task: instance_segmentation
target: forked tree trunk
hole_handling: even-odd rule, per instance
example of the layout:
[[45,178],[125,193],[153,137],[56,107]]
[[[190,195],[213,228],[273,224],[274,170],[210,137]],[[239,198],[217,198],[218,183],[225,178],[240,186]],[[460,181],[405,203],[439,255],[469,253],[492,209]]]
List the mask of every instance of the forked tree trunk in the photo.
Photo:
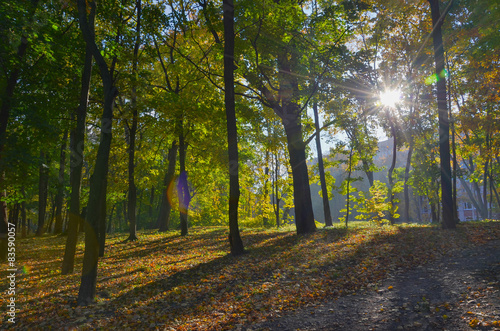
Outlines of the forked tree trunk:
[[314,116],[315,120],[316,138],[317,155],[318,161],[318,165],[322,194],[323,208],[324,212],[325,226],[332,226],[332,220],[329,202],[328,192],[326,183],[324,166],[323,161],[323,157],[322,153],[320,136],[319,119],[317,105],[317,101],[313,105]]
[[[76,126],[72,131],[70,135],[70,147],[71,151],[70,168],[70,181],[71,191],[69,205],[68,235],[66,243],[61,273],[64,275],[72,273],[74,269],[74,259],[78,237],[78,229],[81,222],[80,209],[80,193],[83,162],[83,155],[86,125],[86,118],[90,85],[90,81],[92,72],[92,54],[89,46],[86,46],[83,70],[81,81],[81,85],[79,105],[76,111]],[[90,26],[93,27],[93,23],[95,15],[95,6],[91,6],[89,17]]]
[[[114,100],[119,92],[113,84],[112,72],[110,72],[105,60],[96,45],[94,36],[87,17],[87,5],[85,0],[77,0],[78,8],[80,27],[86,45],[90,47],[92,54],[98,65],[103,85],[104,97],[104,106],[101,121],[101,132],[99,145],[93,174],[90,183],[89,201],[87,207],[87,213],[85,225],[85,248],[83,261],[81,282],[78,295],[77,305],[87,305],[93,302],[95,297],[96,289],[99,243],[97,236],[100,224],[105,223],[105,214],[107,183],[109,156],[112,138],[112,121]],[[92,1],[90,5],[96,5]]]

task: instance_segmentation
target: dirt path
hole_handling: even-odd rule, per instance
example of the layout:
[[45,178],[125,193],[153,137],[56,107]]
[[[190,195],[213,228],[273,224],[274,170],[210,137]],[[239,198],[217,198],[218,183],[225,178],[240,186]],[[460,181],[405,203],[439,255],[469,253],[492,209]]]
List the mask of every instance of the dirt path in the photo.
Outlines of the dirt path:
[[500,239],[479,246],[461,251],[454,256],[445,258],[411,270],[398,273],[385,280],[378,290],[371,290],[348,296],[313,307],[306,307],[284,316],[258,324],[238,327],[242,330],[451,330],[484,330],[500,330]]

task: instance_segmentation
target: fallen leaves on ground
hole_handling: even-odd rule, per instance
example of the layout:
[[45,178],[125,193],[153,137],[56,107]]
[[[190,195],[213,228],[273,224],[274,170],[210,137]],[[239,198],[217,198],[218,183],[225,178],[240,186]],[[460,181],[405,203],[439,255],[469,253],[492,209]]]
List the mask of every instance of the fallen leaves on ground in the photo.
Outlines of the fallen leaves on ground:
[[[192,228],[188,237],[181,237],[175,232],[160,233],[153,231],[140,231],[140,241],[125,242],[126,234],[111,235],[107,240],[106,256],[99,261],[96,304],[86,307],[76,307],[76,301],[81,273],[83,242],[78,244],[74,275],[61,275],[60,270],[66,237],[46,236],[39,238],[17,239],[16,248],[19,272],[16,287],[16,329],[95,329],[125,329],[220,330],[265,320],[302,307],[362,290],[377,290],[382,280],[395,269],[415,267],[464,247],[500,237],[500,222],[462,223],[457,231],[442,230],[430,225],[404,225],[376,227],[365,224],[346,230],[340,227],[326,228],[309,235],[297,236],[294,231],[243,229],[242,236],[248,253],[238,258],[228,255],[227,229],[222,227]],[[6,268],[2,268],[0,288],[7,289]],[[472,317],[468,325],[475,328],[480,321]]]

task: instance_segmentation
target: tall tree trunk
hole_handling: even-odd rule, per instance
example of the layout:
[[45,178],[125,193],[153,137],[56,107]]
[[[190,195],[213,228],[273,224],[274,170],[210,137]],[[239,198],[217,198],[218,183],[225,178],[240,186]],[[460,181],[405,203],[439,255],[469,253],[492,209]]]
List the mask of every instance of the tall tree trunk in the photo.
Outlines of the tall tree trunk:
[[323,208],[324,212],[325,226],[332,226],[332,220],[329,202],[329,196],[326,183],[321,144],[320,136],[319,119],[317,106],[317,102],[314,102],[313,107],[315,121],[316,137],[317,156],[318,160],[318,165],[322,194]]
[[395,221],[393,216],[395,208],[394,207],[394,194],[393,190],[394,186],[393,179],[393,172],[395,168],[397,154],[396,156],[397,150],[397,140],[396,131],[394,125],[391,120],[391,130],[393,138],[393,155],[391,165],[388,171],[389,192],[390,200],[390,211],[389,220],[392,225]]
[[346,213],[345,222],[346,230],[348,227],[348,223],[350,211],[350,186],[352,171],[352,160],[353,148],[351,147],[350,149],[348,163],[348,176],[347,180],[346,197]]
[[[449,86],[448,105],[451,134],[452,161],[452,188],[453,210],[453,216],[455,223],[459,223],[460,221],[458,217],[457,192],[457,157],[456,153],[455,128],[455,121],[453,117],[452,110],[452,101],[451,94],[452,88],[451,77],[450,72],[451,72],[448,59],[447,58],[446,64],[449,77]],[[460,106],[457,99],[457,105],[460,111]]]
[[168,154],[168,168],[163,181],[163,186],[161,199],[160,208],[157,220],[157,224],[160,232],[164,232],[169,230],[169,226],[171,207],[171,203],[169,199],[169,195],[171,195],[172,187],[171,185],[174,178],[175,173],[176,159],[178,146],[175,140],[172,145],[169,149]]
[[279,160],[278,151],[276,151],[276,155],[274,152],[273,155],[275,159],[274,162],[275,168],[273,172],[273,199],[274,201],[273,206],[275,214],[276,223],[276,227],[279,228],[280,226],[280,203],[281,199],[279,197],[279,189],[278,185],[279,173]]
[[237,256],[244,253],[244,246],[240,235],[238,221],[238,206],[240,193],[239,184],[239,171],[238,148],[237,125],[235,109],[234,78],[234,6],[232,0],[223,0],[224,49],[224,64],[225,108],[227,124],[228,147],[229,161],[228,167],[229,171],[229,182],[230,187],[229,198],[229,238],[231,254]]
[[452,229],[457,227],[454,219],[451,178],[450,153],[449,130],[449,122],[447,104],[446,77],[445,72],[444,49],[441,27],[445,16],[440,14],[439,4],[439,0],[428,0],[431,8],[431,13],[433,25],[433,40],[435,64],[435,70],[438,78],[437,85],[437,97],[439,124],[439,142],[440,158],[441,180],[442,212],[442,227],[446,229]]
[[128,166],[128,178],[129,182],[128,201],[129,236],[126,240],[133,241],[138,239],[136,234],[137,222],[136,216],[137,190],[135,183],[135,147],[138,122],[137,95],[137,91],[138,75],[137,71],[138,61],[138,54],[141,41],[141,0],[137,0],[136,3],[137,13],[136,36],[133,53],[132,74],[133,80],[131,98],[131,103],[133,115],[132,124],[129,131]]
[[45,222],[47,201],[48,191],[49,169],[47,164],[46,156],[44,152],[40,151],[39,177],[39,184],[38,191],[39,195],[38,208],[38,224],[36,236],[40,236],[44,233],[45,229]]
[[[71,151],[70,168],[70,181],[71,191],[69,205],[69,218],[67,231],[68,235],[66,243],[61,273],[64,275],[73,273],[74,267],[74,259],[78,237],[78,229],[81,223],[80,208],[80,193],[83,162],[83,155],[85,138],[86,120],[90,83],[92,72],[92,55],[90,47],[87,44],[85,53],[83,70],[81,80],[81,85],[79,105],[76,111],[76,125],[72,130],[70,136],[70,147]],[[95,6],[91,6],[91,10],[89,16],[90,27],[94,27]]]
[[[105,222],[105,212],[109,155],[112,137],[112,122],[114,101],[118,93],[118,91],[113,83],[112,73],[109,69],[107,64],[96,44],[94,36],[87,17],[87,5],[85,0],[77,0],[80,25],[81,32],[86,43],[90,48],[98,66],[103,85],[104,97],[104,103],[103,112],[101,120],[101,135],[93,174],[90,183],[89,201],[87,207],[87,213],[85,225],[85,248],[83,262],[81,282],[77,302],[78,305],[87,305],[93,302],[95,297],[96,287],[99,245],[97,235],[100,223]],[[92,1],[90,5],[96,5]]]
[[177,188],[179,204],[180,220],[181,232],[181,236],[186,236],[188,233],[188,216],[189,206],[191,198],[189,190],[188,183],[186,168],[185,164],[186,162],[186,156],[187,146],[185,142],[183,122],[184,121],[180,120],[179,147],[179,158],[180,172],[177,183]]
[[114,212],[116,206],[116,202],[112,207],[111,211],[109,215],[107,229],[106,231],[108,234],[111,233],[112,229],[112,220]]
[[63,213],[62,213],[64,194],[64,189],[65,185],[64,181],[66,158],[66,150],[68,134],[68,130],[65,130],[62,145],[61,143],[60,158],[59,169],[57,194],[55,200],[55,222],[54,233],[58,234],[62,233],[63,223]]
[[405,205],[404,216],[404,221],[409,223],[410,221],[410,205],[409,186],[408,184],[411,161],[413,150],[413,137],[410,136],[409,147],[405,171],[404,192]]

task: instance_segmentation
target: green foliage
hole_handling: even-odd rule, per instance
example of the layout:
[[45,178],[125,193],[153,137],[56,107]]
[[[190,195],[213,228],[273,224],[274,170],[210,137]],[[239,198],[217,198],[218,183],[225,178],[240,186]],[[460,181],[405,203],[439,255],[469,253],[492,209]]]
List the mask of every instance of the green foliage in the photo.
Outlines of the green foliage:
[[[394,218],[399,218],[400,214],[397,214],[398,206],[392,206],[388,199],[389,190],[386,184],[375,179],[373,186],[369,190],[369,195],[367,196],[364,192],[360,191],[356,200],[357,205],[355,207],[360,214],[355,219],[368,220],[378,225],[390,224],[388,217],[391,213]],[[397,182],[393,188],[393,193],[400,193],[403,189],[403,182]],[[394,199],[394,204],[399,203],[398,199]]]

